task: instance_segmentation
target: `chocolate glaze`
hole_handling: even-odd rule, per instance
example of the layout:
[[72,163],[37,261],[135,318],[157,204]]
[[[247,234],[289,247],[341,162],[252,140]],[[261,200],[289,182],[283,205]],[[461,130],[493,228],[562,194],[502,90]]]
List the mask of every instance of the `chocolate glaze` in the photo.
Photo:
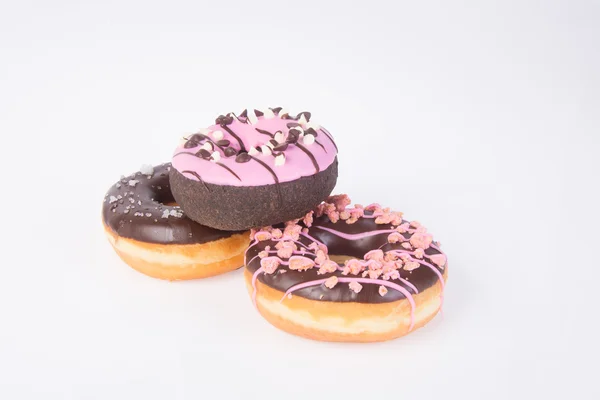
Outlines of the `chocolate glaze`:
[[[205,243],[228,237],[240,232],[218,230],[201,225],[188,218],[179,207],[166,205],[175,201],[170,189],[169,176],[171,163],[155,166],[153,174],[150,178],[140,172],[124,178],[111,187],[105,197],[102,209],[103,221],[114,233],[120,236],[144,242],[160,244],[198,244]],[[163,218],[165,210],[181,215],[181,218],[173,215]],[[129,185],[130,180],[138,183],[131,182],[134,186]]]
[[[384,251],[402,249],[400,243],[389,244],[387,240],[389,233],[385,233],[356,240],[348,240],[318,228],[320,226],[336,230],[343,233],[354,234],[375,231],[384,231],[392,229],[392,225],[384,224],[376,224],[373,218],[359,218],[355,224],[348,224],[341,220],[334,224],[324,215],[314,220],[308,234],[326,245],[329,251],[329,255],[343,255],[362,259],[368,251],[380,248]],[[347,284],[338,284],[330,289],[322,285],[297,290],[293,294],[312,300],[342,302],[377,303],[386,303],[406,299],[400,291],[390,289],[385,296],[379,295],[379,284],[362,284],[363,288],[358,294],[350,290]],[[268,286],[285,293],[292,286],[305,282],[327,278],[333,275],[340,277],[347,277],[340,272],[317,275],[318,267],[302,271],[291,270],[286,267],[281,267],[273,274],[258,274],[258,280]],[[399,270],[401,277],[408,280],[421,292],[437,283],[439,279],[436,273],[425,265],[411,271]],[[270,240],[260,242],[249,248],[246,254],[247,270],[253,274],[260,266],[260,258],[255,256],[267,246],[274,249],[277,242]],[[440,254],[440,252],[431,247],[426,250],[424,260],[430,262],[427,255]],[[307,246],[313,241],[302,235],[299,241]],[[411,237],[410,233],[404,233],[405,238]],[[364,215],[373,215],[368,210]],[[314,259],[308,252],[305,256]],[[413,294],[412,289],[405,287]],[[400,283],[394,279],[393,283]]]

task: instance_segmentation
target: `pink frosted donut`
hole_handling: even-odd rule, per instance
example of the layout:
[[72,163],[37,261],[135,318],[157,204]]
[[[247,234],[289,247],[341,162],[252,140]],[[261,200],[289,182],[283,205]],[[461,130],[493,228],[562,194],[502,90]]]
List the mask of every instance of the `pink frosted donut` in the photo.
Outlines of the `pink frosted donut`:
[[314,207],[330,194],[337,180],[337,148],[330,133],[322,127],[312,121],[310,112],[302,112],[293,116],[278,107],[261,110],[244,110],[239,116],[232,113],[219,116],[214,124],[187,138],[177,147],[174,153],[170,178],[174,197],[190,218],[204,225],[223,230],[243,230],[251,227],[268,225],[299,217]]

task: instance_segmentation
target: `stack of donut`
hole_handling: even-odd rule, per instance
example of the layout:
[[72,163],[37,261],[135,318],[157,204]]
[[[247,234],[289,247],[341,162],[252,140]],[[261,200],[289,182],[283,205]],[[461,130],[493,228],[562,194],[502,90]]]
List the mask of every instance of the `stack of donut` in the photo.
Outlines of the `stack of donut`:
[[184,138],[175,151],[171,163],[142,167],[139,172],[118,181],[106,194],[103,207],[104,227],[110,242],[120,257],[134,269],[153,277],[169,280],[205,278],[245,266],[244,276],[252,301],[261,315],[277,328],[315,340],[365,342],[388,340],[404,335],[424,325],[436,315],[442,306],[444,285],[447,278],[447,260],[439,245],[421,224],[405,220],[402,214],[376,204],[352,206],[347,195],[330,196],[338,176],[337,147],[331,134],[312,120],[309,111],[293,115],[279,107],[220,115],[211,126]]

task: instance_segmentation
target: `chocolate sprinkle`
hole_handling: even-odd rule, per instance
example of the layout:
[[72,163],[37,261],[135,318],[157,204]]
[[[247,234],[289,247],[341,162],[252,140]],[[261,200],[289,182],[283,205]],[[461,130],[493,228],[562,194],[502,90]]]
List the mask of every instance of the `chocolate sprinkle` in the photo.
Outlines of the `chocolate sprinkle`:
[[287,143],[283,143],[274,147],[273,150],[279,152],[285,151],[287,149],[288,145]]
[[262,134],[269,135],[267,136],[274,137],[274,134],[271,133],[265,130],[257,128],[255,128],[255,130]]
[[248,153],[244,152],[243,152],[239,154],[238,154],[235,160],[238,163],[244,163],[249,162],[252,158]]
[[305,134],[310,134],[316,137],[318,136],[318,134],[316,130],[312,128],[309,128],[305,130]]
[[276,108],[271,108],[271,109],[275,114],[279,114],[279,113],[282,109],[282,107],[274,107]]
[[291,129],[288,134],[288,136],[286,140],[289,143],[295,143],[298,141],[299,137],[299,131],[295,129]]
[[300,126],[300,124],[296,122],[290,122],[286,124],[288,128],[291,128]]
[[218,125],[225,126],[230,124],[233,123],[233,119],[235,119],[231,116],[227,116],[221,115],[216,118],[215,123]]
[[261,111],[256,109],[254,109],[255,115],[258,117],[260,117],[264,115],[265,114]]
[[201,141],[207,138],[208,137],[202,134],[197,133],[192,135],[184,145],[184,148],[191,148],[195,147],[199,145]]
[[202,149],[201,149],[195,154],[203,158],[210,158],[211,154],[208,150]]
[[270,142],[268,143],[270,143],[274,146],[277,146],[278,144],[278,142],[276,140],[272,139],[268,141]]
[[228,147],[224,149],[224,153],[226,157],[230,157],[237,154],[237,152],[234,148],[230,147]]
[[218,146],[225,147],[229,146],[230,142],[230,141],[226,139],[223,139],[216,142],[216,143]]

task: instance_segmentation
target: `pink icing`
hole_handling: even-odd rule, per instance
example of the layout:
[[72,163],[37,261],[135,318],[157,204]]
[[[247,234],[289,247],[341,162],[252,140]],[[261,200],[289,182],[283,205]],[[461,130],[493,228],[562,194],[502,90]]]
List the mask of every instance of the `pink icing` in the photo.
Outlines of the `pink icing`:
[[[277,164],[275,155],[259,153],[253,156],[272,169],[280,182],[288,182],[323,171],[333,163],[338,151],[329,133],[311,121],[307,123],[303,119],[298,121],[281,118],[276,115],[270,119],[263,116],[258,117],[255,125],[241,117],[239,121],[235,116],[232,123],[226,126],[240,138],[247,152],[255,146],[265,145],[273,138],[257,131],[256,128],[275,134],[280,130],[286,139],[290,129],[286,124],[297,122],[305,129],[312,127],[317,133],[316,142],[304,145],[303,138],[297,142],[313,155],[317,169],[308,154],[298,146],[291,144],[283,152],[285,160],[282,166]],[[214,150],[220,153],[219,164],[193,155],[201,149],[201,145],[190,148],[185,148],[182,142],[175,150],[172,165],[178,172],[190,171],[198,175],[205,182],[221,185],[238,186],[249,186],[268,185],[276,183],[272,174],[259,162],[254,159],[244,163],[236,162],[236,156],[225,157],[224,151],[215,146]],[[221,131],[223,139],[228,140],[232,148],[239,152],[241,147],[236,138],[220,125],[210,125],[203,133],[215,142],[221,137],[216,131]],[[199,180],[193,173],[183,173],[186,177],[192,180]]]

